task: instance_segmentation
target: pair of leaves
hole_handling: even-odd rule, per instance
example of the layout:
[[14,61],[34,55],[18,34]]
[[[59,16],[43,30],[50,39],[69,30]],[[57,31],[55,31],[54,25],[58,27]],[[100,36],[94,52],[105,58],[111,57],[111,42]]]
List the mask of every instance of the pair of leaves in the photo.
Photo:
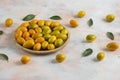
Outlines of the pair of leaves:
[[90,48],[89,48],[85,50],[82,55],[84,57],[91,55],[93,52],[94,51]]
[[0,60],[4,60],[8,61],[9,59],[7,55],[6,54],[2,54],[1,52],[0,56]]
[[[23,21],[27,21],[31,20],[35,18],[35,15],[34,14],[30,14],[26,16],[23,18]],[[50,17],[50,19],[56,20],[60,20],[63,19],[59,16],[55,15],[55,16]]]
[[[114,36],[112,32],[107,32],[107,37],[112,40],[114,40]],[[89,28],[90,27],[93,25],[93,21],[91,17],[88,21]]]

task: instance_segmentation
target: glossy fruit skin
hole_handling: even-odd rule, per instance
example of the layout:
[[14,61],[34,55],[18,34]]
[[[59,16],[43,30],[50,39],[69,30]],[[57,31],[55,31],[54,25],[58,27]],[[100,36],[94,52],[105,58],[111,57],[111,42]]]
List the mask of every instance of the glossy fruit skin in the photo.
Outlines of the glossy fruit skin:
[[60,63],[64,61],[66,58],[65,54],[57,54],[56,57],[56,61]]
[[36,33],[34,29],[29,29],[29,34],[32,35]]
[[43,34],[47,34],[51,33],[51,29],[43,29],[42,35]]
[[78,12],[77,17],[80,18],[84,17],[86,14],[87,13],[83,10],[82,10]]
[[86,41],[88,42],[92,42],[96,40],[96,36],[93,34],[88,34],[86,37]]
[[58,36],[56,35],[60,34],[60,31],[59,30],[55,30],[50,34],[53,35]]
[[38,23],[38,25],[42,27],[43,25],[44,27],[44,22],[45,24],[44,20],[39,20]]
[[48,44],[48,48],[47,46],[48,50],[52,50],[56,48],[55,47],[54,44]]
[[30,24],[28,28],[30,29],[34,29],[40,27],[36,24],[31,24],[31,26]]
[[53,28],[60,25],[60,23],[58,22],[52,22],[50,26],[52,28]]
[[61,25],[54,27],[53,31],[54,30],[58,30],[60,31],[65,28]]
[[66,34],[60,33],[62,34],[58,34],[57,37],[58,38],[59,38],[65,41],[66,39],[67,41],[68,36]]
[[27,56],[22,56],[21,61],[23,64],[27,64],[31,59],[30,56],[29,56],[25,55]]
[[28,31],[26,27],[19,27],[18,31],[19,30],[21,30],[23,32],[27,32]]
[[106,17],[106,21],[109,22],[110,22],[114,21],[115,17],[113,14],[108,14]]
[[35,39],[42,36],[42,34],[40,33],[36,33],[32,35],[32,37],[35,41]]
[[36,43],[33,47],[33,50],[39,51],[41,48],[41,44],[40,43]]
[[78,26],[79,25],[77,20],[72,20],[74,19],[70,20],[70,26],[74,28]]
[[29,37],[27,37],[25,38],[26,42],[28,40],[33,40],[34,42],[33,38]]
[[5,25],[8,27],[10,27],[13,23],[13,19],[11,18],[7,18],[5,21]]
[[103,52],[99,52],[97,55],[97,60],[101,61],[102,60],[105,58],[105,53]]
[[42,49],[46,49],[48,46],[48,42],[47,41],[43,41],[42,44]]
[[106,47],[109,51],[114,51],[118,49],[119,48],[119,44],[116,42],[109,42]]
[[28,48],[29,49],[33,47],[35,43],[34,42],[33,40],[28,40],[24,42],[23,47]]
[[41,42],[45,41],[44,37],[40,36],[42,37],[39,37],[35,39],[35,43],[43,43]]
[[58,47],[62,46],[64,42],[62,39],[57,39],[55,42],[55,46]]
[[35,30],[36,33],[41,33],[42,31],[43,30],[39,27],[35,28]]
[[23,32],[21,30],[17,30],[15,36],[15,38],[22,37]]
[[56,36],[51,36],[48,41],[50,43],[54,43],[56,39]]
[[23,34],[23,38],[29,37],[30,35],[30,33],[28,32],[24,32]]
[[20,45],[23,45],[25,41],[25,39],[21,37],[19,37],[18,36],[17,41]]
[[45,23],[46,26],[50,26],[52,22],[51,20],[46,20]]
[[20,25],[22,27],[28,27],[30,25],[29,22],[25,22]]
[[44,36],[45,40],[47,40],[52,36],[49,34],[45,34]]
[[66,29],[64,29],[60,32],[63,34],[68,34],[68,30]]
[[37,24],[38,20],[36,19],[31,20],[29,23],[32,24]]

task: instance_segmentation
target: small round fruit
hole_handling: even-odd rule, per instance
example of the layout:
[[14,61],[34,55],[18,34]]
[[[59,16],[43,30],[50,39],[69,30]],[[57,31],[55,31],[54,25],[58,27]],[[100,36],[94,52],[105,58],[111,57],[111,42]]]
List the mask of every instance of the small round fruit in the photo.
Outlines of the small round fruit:
[[75,28],[76,27],[79,25],[77,20],[72,20],[74,19],[70,20],[70,23],[71,27]]
[[33,40],[34,42],[33,38],[29,37],[27,37],[25,38],[26,42],[28,40]]
[[119,48],[119,44],[116,42],[112,42],[108,43],[106,47],[107,47],[108,50],[113,51],[117,50]]
[[42,44],[42,49],[46,49],[48,45],[48,42],[47,41],[43,41]]
[[45,41],[44,37],[41,36],[35,39],[35,43],[43,43],[41,42]]
[[9,18],[7,18],[5,22],[5,24],[8,28],[9,27],[13,24],[13,19]]
[[63,54],[57,54],[56,57],[56,61],[60,63],[64,61],[66,58],[67,57]]
[[105,58],[105,53],[103,52],[99,52],[97,55],[97,60],[101,61],[102,60]]
[[28,28],[30,29],[34,29],[38,27],[40,27],[36,24],[31,24],[31,26],[30,24]]
[[60,23],[58,22],[52,22],[50,26],[52,28],[60,25]]
[[39,20],[38,23],[39,26],[44,26],[44,20]]
[[30,24],[37,24],[38,20],[36,19],[34,19],[30,21]]
[[60,31],[59,30],[55,30],[50,34],[53,35],[58,36],[56,35],[60,34]]
[[23,34],[23,38],[29,37],[30,35],[30,33],[28,32],[24,32]]
[[15,34],[16,39],[17,38],[22,36],[23,32],[21,30],[17,30]]
[[36,33],[34,29],[29,29],[29,34],[32,35]]
[[44,34],[45,41],[46,40],[47,40],[52,36],[49,34]]
[[59,31],[63,29],[64,27],[61,25],[57,26],[52,30],[59,30]]
[[41,44],[40,43],[36,43],[33,47],[33,50],[39,51],[41,48]]
[[25,27],[21,27],[17,29],[20,30],[23,32],[27,32],[27,28]]
[[65,42],[61,39],[57,39],[55,42],[55,46],[58,47],[59,47]]
[[56,48],[55,47],[54,44],[48,44],[48,48],[47,46],[48,50],[52,50]]
[[92,42],[96,40],[96,36],[93,34],[89,34],[88,36],[87,34],[86,41],[88,42]]
[[45,25],[50,26],[52,22],[51,20],[46,20],[45,23]]
[[58,34],[57,37],[58,38],[65,40],[63,41],[67,40],[68,36],[66,34],[60,33],[62,34]]
[[43,29],[43,33],[42,31],[43,34],[48,34],[52,32],[52,30],[50,29]]
[[54,43],[56,39],[56,36],[51,36],[48,41],[50,43]]
[[20,25],[22,27],[28,27],[30,25],[29,22],[25,22]]
[[38,27],[36,28],[35,29],[36,33],[41,33],[42,31],[43,30],[39,27]]
[[31,59],[30,56],[29,56],[25,55],[27,56],[22,56],[21,61],[23,64],[27,64]]
[[32,38],[35,39],[42,36],[42,34],[40,33],[36,33],[32,35]]
[[82,10],[78,12],[77,17],[80,18],[84,17],[86,14],[86,12]]
[[64,29],[60,32],[63,34],[68,34],[68,30],[66,29]]
[[112,14],[108,14],[106,17],[106,21],[108,22],[112,22],[115,18],[116,17]]
[[33,40],[28,40],[24,42],[23,47],[28,48],[29,49],[33,47],[35,43],[34,42]]
[[25,39],[21,37],[19,37],[18,36],[17,41],[20,45],[23,45],[25,41]]

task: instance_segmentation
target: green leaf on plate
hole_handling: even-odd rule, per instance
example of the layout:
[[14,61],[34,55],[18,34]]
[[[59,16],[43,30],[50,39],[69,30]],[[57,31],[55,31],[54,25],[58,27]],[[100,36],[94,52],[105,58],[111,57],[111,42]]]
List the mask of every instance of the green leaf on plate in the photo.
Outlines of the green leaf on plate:
[[114,40],[114,36],[112,32],[107,32],[107,37],[112,40]]
[[55,16],[50,17],[50,19],[56,20],[60,20],[63,19],[59,16],[55,15]]
[[23,18],[23,21],[27,21],[31,20],[35,18],[35,15],[34,14],[30,14],[28,15]]
[[92,18],[90,18],[87,23],[88,23],[88,25],[90,28],[93,24],[93,22]]
[[89,48],[85,50],[82,55],[83,56],[85,57],[91,55],[93,52],[94,51],[90,48]]
[[1,52],[0,56],[0,60],[4,60],[8,61],[9,58],[8,57],[6,54],[2,54]]
[[3,33],[2,29],[1,31],[0,29],[0,35],[4,34]]

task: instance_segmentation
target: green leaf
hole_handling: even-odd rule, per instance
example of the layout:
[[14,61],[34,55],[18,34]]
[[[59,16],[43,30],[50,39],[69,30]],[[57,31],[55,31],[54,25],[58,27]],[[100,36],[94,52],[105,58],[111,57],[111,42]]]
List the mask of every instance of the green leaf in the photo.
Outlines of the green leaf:
[[89,48],[85,50],[82,55],[83,56],[85,57],[91,55],[93,52],[94,51],[90,48]]
[[50,19],[56,20],[60,20],[63,19],[59,16],[55,15],[55,16],[50,17]]
[[88,26],[91,27],[93,25],[93,21],[91,17],[88,21]]
[[35,15],[34,14],[30,14],[28,15],[23,18],[23,21],[27,21],[31,20],[35,18]]
[[9,58],[8,57],[6,54],[0,54],[0,60],[4,60],[8,61]]
[[107,37],[112,40],[114,40],[114,36],[112,32],[107,32]]
[[1,31],[0,29],[0,35],[4,34],[3,33],[2,29]]

